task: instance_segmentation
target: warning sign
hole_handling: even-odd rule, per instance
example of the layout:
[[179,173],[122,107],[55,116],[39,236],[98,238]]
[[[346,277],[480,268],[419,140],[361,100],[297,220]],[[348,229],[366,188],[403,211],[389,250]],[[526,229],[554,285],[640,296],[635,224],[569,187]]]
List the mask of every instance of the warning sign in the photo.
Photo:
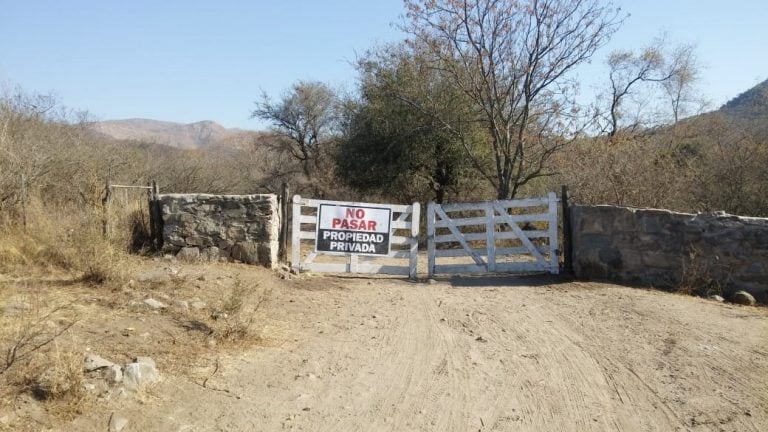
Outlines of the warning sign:
[[384,208],[349,206],[326,204],[320,204],[318,218],[316,245],[316,251],[345,253],[367,255],[388,255],[390,248],[391,209]]

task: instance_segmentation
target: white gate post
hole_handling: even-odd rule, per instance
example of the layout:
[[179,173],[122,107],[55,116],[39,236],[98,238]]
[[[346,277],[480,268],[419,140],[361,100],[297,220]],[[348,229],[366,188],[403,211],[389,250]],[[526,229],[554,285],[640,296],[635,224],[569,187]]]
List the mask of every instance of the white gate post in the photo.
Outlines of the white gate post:
[[301,209],[301,195],[294,195],[293,200],[292,222],[291,263],[291,267],[301,272],[300,253],[301,242],[300,239],[300,231]]
[[553,192],[548,193],[549,203],[549,217],[548,226],[549,236],[550,274],[559,274],[558,242],[558,200],[557,195]]
[[420,221],[420,204],[416,202],[412,204],[411,225],[411,231],[409,263],[409,279],[415,280],[417,276],[418,248]]
[[428,256],[428,275],[430,278],[434,276],[435,272],[435,231],[436,233],[435,224],[435,202],[429,201],[427,209],[427,240],[428,248],[427,252]]
[[495,213],[492,201],[485,204],[486,226],[486,254],[487,252],[486,263],[487,271],[492,272],[496,271],[495,231]]

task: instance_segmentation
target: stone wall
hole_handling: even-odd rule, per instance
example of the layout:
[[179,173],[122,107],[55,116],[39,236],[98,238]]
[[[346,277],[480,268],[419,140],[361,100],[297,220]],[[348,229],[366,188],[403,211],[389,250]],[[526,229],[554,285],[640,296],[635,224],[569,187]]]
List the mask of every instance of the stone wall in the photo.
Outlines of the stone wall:
[[575,275],[580,278],[608,280],[638,285],[671,288],[687,284],[720,288],[726,296],[737,290],[749,291],[760,303],[768,303],[768,219],[741,217],[721,213],[693,215],[662,210],[638,209],[608,206],[573,206],[571,216],[573,237],[573,263]]
[[158,197],[163,224],[163,250],[185,260],[238,261],[250,264],[258,263],[273,268],[277,263],[279,228],[279,210],[276,195],[269,194],[257,195],[165,194]]

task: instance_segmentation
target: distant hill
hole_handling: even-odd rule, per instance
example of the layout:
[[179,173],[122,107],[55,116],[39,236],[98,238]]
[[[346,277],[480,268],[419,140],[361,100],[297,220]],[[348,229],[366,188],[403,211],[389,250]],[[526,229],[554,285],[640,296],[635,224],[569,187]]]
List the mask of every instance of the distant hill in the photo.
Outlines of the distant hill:
[[258,132],[246,131],[239,129],[228,129],[213,121],[203,121],[186,124],[146,119],[127,119],[96,122],[91,125],[91,129],[95,132],[119,140],[130,140],[161,144],[183,149],[196,149],[207,148],[219,145],[236,145],[258,135]]
[[761,83],[742,93],[725,104],[717,112],[726,115],[736,120],[740,120],[748,122],[763,129],[768,128],[768,80]]

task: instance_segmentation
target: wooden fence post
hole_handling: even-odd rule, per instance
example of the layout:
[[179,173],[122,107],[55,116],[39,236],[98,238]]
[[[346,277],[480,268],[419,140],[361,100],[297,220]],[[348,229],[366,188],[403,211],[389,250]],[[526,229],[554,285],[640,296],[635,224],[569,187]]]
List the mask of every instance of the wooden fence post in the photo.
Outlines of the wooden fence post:
[[103,237],[108,238],[110,234],[109,217],[109,211],[111,196],[111,183],[109,174],[107,174],[105,182],[105,189],[104,196],[102,199],[103,221]]
[[150,242],[153,248],[157,249],[157,240],[158,236],[157,223],[157,215],[155,209],[155,203],[157,199],[156,186],[156,182],[152,179],[148,185],[149,187],[147,191],[148,199],[149,226],[150,232]]
[[572,238],[572,228],[571,224],[569,200],[568,187],[564,184],[561,189],[561,194],[563,225],[564,268],[564,273],[568,275],[573,275]]
[[21,178],[21,189],[20,193],[21,209],[22,223],[23,231],[26,232],[27,222],[26,206],[27,200],[27,182],[26,175],[22,173]]
[[287,261],[287,250],[289,223],[289,209],[290,205],[289,194],[289,185],[283,182],[279,205],[280,209],[280,226],[279,241],[278,258],[279,262],[284,263]]
[[152,180],[151,185],[152,202],[150,208],[150,212],[152,219],[151,224],[154,232],[153,237],[153,242],[157,251],[161,251],[163,247],[163,227],[162,212],[159,197],[159,186],[155,180]]

